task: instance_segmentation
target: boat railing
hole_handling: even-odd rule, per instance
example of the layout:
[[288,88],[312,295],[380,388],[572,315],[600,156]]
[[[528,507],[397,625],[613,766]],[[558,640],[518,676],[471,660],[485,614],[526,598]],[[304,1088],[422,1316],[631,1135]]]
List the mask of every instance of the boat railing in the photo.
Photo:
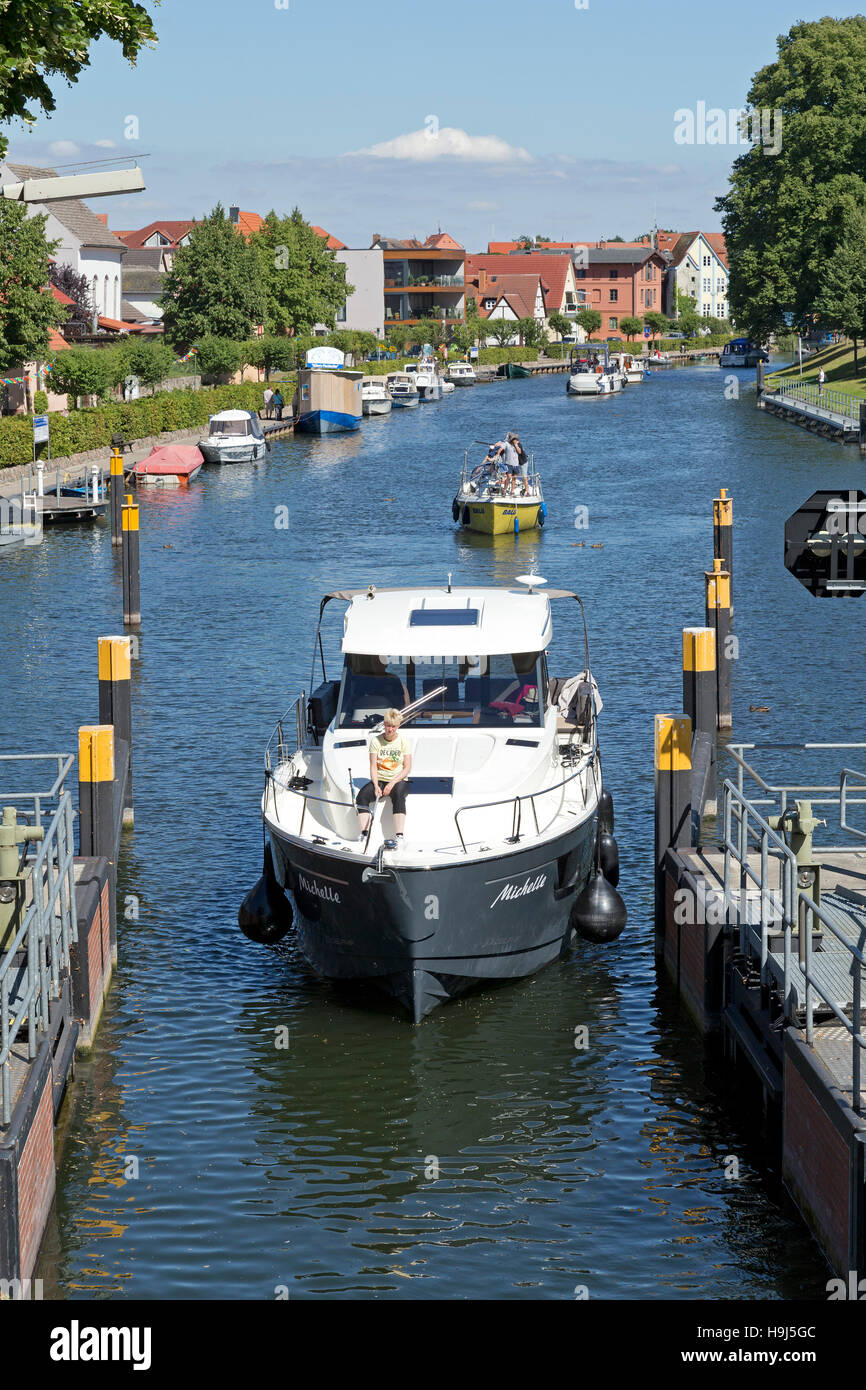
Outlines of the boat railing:
[[[557,783],[537,791],[460,807],[454,813],[454,820],[463,853],[469,853],[460,824],[460,816],[472,811],[484,810],[489,811],[501,806],[512,806],[512,833],[505,841],[509,843],[517,843],[521,837],[522,813],[522,804],[529,801],[532,810],[536,833],[541,834],[535,802],[537,798],[559,791],[576,779],[582,776],[595,760],[598,750],[593,723],[593,741],[590,749],[567,776]],[[586,795],[584,791],[584,806],[586,803]]]

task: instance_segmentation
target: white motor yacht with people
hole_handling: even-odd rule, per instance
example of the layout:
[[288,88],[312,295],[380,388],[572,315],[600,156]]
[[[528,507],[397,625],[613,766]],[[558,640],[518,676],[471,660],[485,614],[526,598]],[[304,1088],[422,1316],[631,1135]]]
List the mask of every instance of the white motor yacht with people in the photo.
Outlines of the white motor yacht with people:
[[474,368],[470,362],[454,362],[448,365],[447,380],[457,386],[471,386],[477,384],[477,378]]
[[593,355],[584,352],[574,355],[570,364],[571,369],[566,385],[567,394],[578,396],[593,396],[608,395],[621,391],[627,382],[619,367],[610,362],[606,353],[603,359],[599,359],[597,354]]
[[259,419],[251,412],[239,410],[225,410],[210,417],[208,435],[198,441],[198,447],[205,461],[209,463],[230,463],[255,461],[265,457],[267,445]]
[[[625,925],[625,906],[615,890],[619,869],[611,798],[603,786],[597,727],[601,702],[590,669],[585,621],[582,628],[583,669],[564,681],[551,680],[547,669],[555,605],[575,615],[584,605],[571,590],[545,590],[545,579],[528,574],[507,585],[404,587],[331,591],[322,598],[313,654],[322,681],[280,721],[266,753],[262,814],[266,838],[264,875],[240,907],[239,922],[248,937],[268,944],[286,934],[295,919],[300,947],[318,973],[333,980],[373,982],[401,1002],[416,1023],[443,1001],[480,982],[523,977],[563,955],[576,934],[597,942],[614,939]],[[337,634],[322,620],[334,601],[346,605]],[[326,675],[326,656],[340,641],[340,673]]]
[[391,413],[392,407],[392,400],[386,385],[385,378],[381,376],[368,376],[363,378],[361,385],[362,404],[363,414],[367,416],[387,415]]
[[387,387],[393,406],[397,408],[417,407],[419,403],[419,394],[413,372],[397,371],[388,374],[386,379]]
[[645,375],[643,366],[636,356],[630,353],[620,352],[611,355],[611,360],[623,375],[626,383],[630,385],[642,383]]

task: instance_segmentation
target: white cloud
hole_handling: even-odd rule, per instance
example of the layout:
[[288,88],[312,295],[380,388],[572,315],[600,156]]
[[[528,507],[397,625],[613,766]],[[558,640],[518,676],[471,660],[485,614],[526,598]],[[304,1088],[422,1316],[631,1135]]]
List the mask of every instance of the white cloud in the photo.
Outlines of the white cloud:
[[487,163],[531,162],[531,157],[525,149],[512,146],[498,137],[490,135],[471,135],[463,129],[448,127],[433,127],[411,132],[360,150],[350,152],[351,155],[371,156],[377,158],[425,162],[441,159],[455,159]]
[[58,140],[50,143],[48,147],[50,155],[59,157],[66,156],[76,156],[80,154],[80,147],[72,141]]
[[113,140],[107,139],[102,139],[94,142],[96,146],[101,148],[112,149],[116,148],[116,144]]

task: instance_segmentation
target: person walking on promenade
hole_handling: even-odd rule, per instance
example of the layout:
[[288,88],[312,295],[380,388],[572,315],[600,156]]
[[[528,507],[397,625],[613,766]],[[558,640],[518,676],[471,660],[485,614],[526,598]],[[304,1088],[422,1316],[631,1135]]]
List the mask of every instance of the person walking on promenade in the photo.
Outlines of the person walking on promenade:
[[284,405],[284,401],[279,386],[274,392],[271,399],[271,406],[276,412],[276,419],[282,421],[282,410]]
[[823,366],[819,369],[818,376],[818,396],[820,397],[823,391],[825,380],[825,372]]
[[274,393],[270,386],[267,385],[263,393],[264,405],[264,412],[265,418],[270,418],[271,401]]

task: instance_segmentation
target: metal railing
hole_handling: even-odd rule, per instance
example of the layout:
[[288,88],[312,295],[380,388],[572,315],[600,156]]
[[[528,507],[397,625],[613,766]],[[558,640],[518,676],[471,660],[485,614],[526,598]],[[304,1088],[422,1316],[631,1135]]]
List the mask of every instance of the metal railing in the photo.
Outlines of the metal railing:
[[[866,1044],[863,1029],[863,971],[866,955],[840,928],[827,909],[799,884],[797,858],[790,847],[757,808],[776,804],[783,816],[793,798],[808,797],[812,806],[839,806],[840,830],[863,839],[866,833],[848,825],[848,806],[866,804],[866,797],[851,797],[847,784],[855,780],[866,787],[866,774],[843,767],[838,784],[773,784],[765,780],[743,757],[745,749],[782,752],[819,752],[840,749],[866,749],[865,743],[813,743],[805,744],[730,745],[726,751],[737,764],[737,785],[729,779],[724,782],[723,843],[725,908],[733,904],[732,869],[739,870],[738,926],[740,952],[751,956],[750,928],[760,929],[761,984],[768,984],[769,930],[783,933],[781,994],[785,1018],[799,1025],[793,976],[795,960],[792,934],[797,933],[796,966],[803,978],[806,1043],[814,1045],[815,996],[851,1037],[852,1102],[855,1112],[863,1114],[862,1077],[862,1052]],[[812,939],[816,919],[850,958],[852,986],[850,1017],[841,1006],[836,992],[816,977]],[[760,922],[748,922],[747,891],[750,882],[759,890]],[[814,845],[815,856],[861,852],[856,844]],[[746,775],[753,779],[765,796],[748,800],[743,789]],[[749,863],[749,852],[757,850],[760,856],[758,869]],[[771,866],[777,866],[778,882],[773,882],[775,875]]]
[[[459,807],[454,813],[455,824],[463,852],[469,853],[459,823],[459,816],[471,811],[482,810],[488,811],[500,806],[512,805],[512,833],[506,842],[515,843],[520,839],[522,802],[529,801],[532,808],[536,833],[541,834],[535,802],[535,798],[544,796],[561,790],[572,781],[581,776],[593,763],[597,755],[597,744],[595,738],[595,724],[593,720],[593,744],[591,749],[579,762],[577,766],[570,774],[559,782],[535,792],[517,795],[497,800]],[[586,792],[582,788],[584,805],[586,805]]]
[[[20,905],[17,927],[14,918],[0,956],[0,1090],[2,1094],[2,1125],[10,1124],[12,1105],[12,1052],[19,1037],[26,1029],[28,1061],[37,1057],[38,1035],[48,1028],[50,1001],[60,997],[64,973],[70,966],[70,946],[77,938],[74,875],[74,815],[71,794],[63,788],[63,780],[72,764],[72,756],[57,755],[57,777],[49,788],[36,792],[0,793],[0,802],[18,807],[29,824],[44,827],[44,839],[22,853],[17,890]],[[0,769],[7,763],[40,761],[36,756],[0,756]]]
[[772,376],[765,378],[764,393],[786,395],[802,403],[813,405],[821,409],[844,416],[855,426],[859,425],[860,398],[848,394],[829,387],[818,388],[817,383],[796,381],[789,378]]

